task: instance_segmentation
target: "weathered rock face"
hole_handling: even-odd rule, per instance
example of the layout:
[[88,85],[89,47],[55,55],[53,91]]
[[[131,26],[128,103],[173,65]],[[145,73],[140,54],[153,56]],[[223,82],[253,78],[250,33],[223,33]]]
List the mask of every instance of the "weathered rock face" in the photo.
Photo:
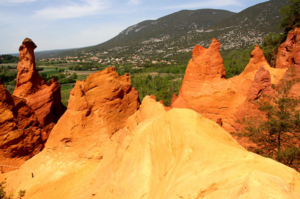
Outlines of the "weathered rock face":
[[43,138],[45,141],[48,137],[50,132],[58,120],[65,111],[65,107],[61,103],[60,86],[58,82],[53,78],[49,84],[38,74],[35,63],[34,49],[37,47],[36,46],[31,39],[26,38],[23,42],[19,49],[19,62],[17,67],[18,71],[16,87],[13,94],[18,97],[25,99],[27,104],[33,109],[37,116],[39,121],[44,128],[43,134]]
[[41,138],[41,128],[36,116],[33,110],[27,105],[25,100],[12,95],[4,88],[4,86],[0,79],[0,147],[0,165],[6,165],[0,168],[0,172],[6,172],[14,170],[27,160],[41,151],[44,147],[44,143]]
[[[226,131],[233,132],[236,128],[236,121],[240,111],[241,107],[247,99],[249,90],[250,88],[255,89],[251,92],[255,93],[260,87],[257,85],[253,87],[252,85],[254,78],[258,71],[264,69],[270,73],[270,77],[271,83],[277,83],[287,69],[275,69],[270,67],[265,58],[262,50],[257,45],[251,54],[251,58],[243,73],[230,79],[225,79],[225,70],[223,65],[223,61],[219,53],[220,43],[214,39],[209,49],[197,46],[196,45],[193,51],[193,57],[187,67],[185,75],[178,97],[173,99],[170,107],[175,108],[188,108],[196,111],[205,117],[217,122],[218,121],[222,121],[222,125]],[[258,73],[263,75],[263,72]]]
[[278,49],[278,53],[276,63],[276,68],[288,68],[292,65],[296,65],[299,66],[300,64],[300,57],[299,59],[300,53],[300,28],[296,28],[296,29],[288,34],[287,39]]
[[262,66],[261,65],[255,76],[252,84],[248,91],[247,99],[246,101],[252,100],[253,101],[258,99],[263,95],[261,94],[271,95],[272,93],[271,81],[270,72],[267,70]]
[[[185,72],[188,77],[186,80],[187,81],[193,78],[195,79],[193,80],[201,80],[217,78],[225,78],[226,74],[225,69],[223,64],[223,60],[219,52],[220,44],[216,39],[213,39],[211,44],[208,49],[198,45],[195,46],[192,52],[194,58],[190,61],[189,65],[189,69]],[[197,70],[197,73],[193,73],[196,72]]]
[[[70,106],[53,130],[48,141],[54,140],[58,141],[56,135],[72,136],[73,140],[64,139],[55,147],[49,143],[45,150],[25,163],[17,172],[0,175],[1,178],[7,177],[7,182],[16,193],[20,190],[27,190],[24,199],[55,198],[59,199],[90,198],[105,198],[120,199],[124,198],[139,199],[144,198],[148,199],[159,198],[166,199],[179,197],[184,198],[236,198],[300,198],[300,174],[294,170],[268,158],[264,158],[255,154],[248,152],[242,147],[222,128],[214,122],[205,118],[193,111],[185,109],[173,109],[167,112],[162,105],[149,97],[145,97],[138,112],[128,118],[126,126],[115,133],[109,138],[104,135],[112,135],[107,130],[107,124],[94,126],[101,123],[101,118],[93,107],[104,103],[105,99],[101,98],[94,101],[91,112],[85,116],[87,110]],[[81,89],[75,87],[73,91],[83,95],[82,89],[88,88],[84,93],[88,102],[92,102],[90,98],[95,91],[88,86],[88,81],[80,83]],[[68,114],[78,114],[72,119],[78,122],[76,126],[70,126]],[[89,121],[83,126],[79,121],[84,118]],[[80,95],[74,94],[71,99],[81,99]],[[97,90],[100,85],[96,83],[93,88]],[[95,138],[87,141],[86,136]],[[128,107],[124,106],[123,112]],[[64,124],[67,128],[62,128]],[[73,149],[79,147],[77,151]]]
[[[278,53],[276,63],[276,68],[284,68],[289,69],[289,70],[284,76],[284,78],[290,79],[295,78],[300,78],[300,28],[295,28],[295,30],[290,32],[289,33],[286,40],[278,49]],[[299,96],[300,90],[300,83],[297,83],[297,84],[293,86],[291,90],[291,94],[295,96]],[[294,76],[292,78],[291,76],[292,72]],[[292,66],[294,70],[290,70],[291,69]]]
[[128,73],[122,76],[118,75],[115,68],[106,68],[105,70],[92,74],[84,81],[77,81],[75,86],[70,93],[68,108],[61,120],[54,128],[48,141],[47,142],[46,147],[50,148],[65,147],[65,145],[85,146],[86,146],[88,142],[89,148],[98,144],[104,139],[112,137],[118,130],[123,128],[126,124],[128,117],[136,112],[140,104],[138,93],[130,84],[130,77]]

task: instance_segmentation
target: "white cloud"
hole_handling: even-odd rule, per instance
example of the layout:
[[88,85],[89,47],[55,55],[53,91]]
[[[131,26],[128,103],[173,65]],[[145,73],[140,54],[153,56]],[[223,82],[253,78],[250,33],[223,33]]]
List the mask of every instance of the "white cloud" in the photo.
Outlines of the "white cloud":
[[58,7],[47,7],[43,9],[36,11],[34,17],[42,18],[55,19],[71,18],[75,18],[92,15],[99,13],[99,11],[103,10],[109,7],[109,6],[106,0],[83,0],[83,4],[74,3],[71,5],[62,6]]
[[187,8],[191,9],[206,8],[216,7],[233,6],[241,6],[242,4],[240,1],[236,0],[207,0],[209,1],[199,2],[188,3],[176,5],[164,7],[161,9],[187,9]]
[[0,3],[18,3],[33,2],[37,0],[0,0]]
[[132,5],[136,5],[140,4],[140,0],[129,0],[127,4]]

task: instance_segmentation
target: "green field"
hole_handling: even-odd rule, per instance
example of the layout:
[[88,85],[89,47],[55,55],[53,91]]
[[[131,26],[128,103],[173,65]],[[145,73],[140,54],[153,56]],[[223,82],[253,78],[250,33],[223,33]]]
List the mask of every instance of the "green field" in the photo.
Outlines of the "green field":
[[9,66],[13,67],[17,67],[17,64],[19,63],[2,63],[1,65],[0,63],[0,68],[1,66],[5,67]]
[[46,73],[48,75],[52,75],[60,73],[61,72],[50,70],[48,71],[39,71],[39,73]]
[[73,88],[75,84],[62,84],[61,87],[61,101],[64,105],[65,106],[67,107],[70,94],[70,92]]

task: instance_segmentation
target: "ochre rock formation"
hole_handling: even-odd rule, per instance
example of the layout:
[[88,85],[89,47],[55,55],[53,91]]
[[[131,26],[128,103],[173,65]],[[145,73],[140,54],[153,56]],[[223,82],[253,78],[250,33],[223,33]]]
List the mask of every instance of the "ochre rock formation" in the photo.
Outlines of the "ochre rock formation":
[[0,147],[0,172],[6,172],[14,170],[27,160],[41,151],[44,147],[44,143],[41,138],[41,130],[40,125],[34,112],[27,104],[26,106],[26,101],[22,99],[12,95],[4,88],[4,86],[0,79]]
[[232,132],[236,130],[236,125],[237,115],[241,115],[240,112],[241,107],[247,99],[249,90],[252,85],[255,76],[259,69],[263,68],[270,73],[270,77],[271,83],[277,83],[287,69],[275,69],[270,67],[265,58],[262,50],[256,44],[255,48],[251,54],[250,62],[249,63],[241,74],[230,79],[225,79],[225,69],[223,65],[223,61],[220,55],[219,50],[220,44],[217,40],[213,39],[212,43],[208,49],[196,45],[193,51],[193,57],[188,64],[182,85],[179,92],[178,98],[174,97],[171,106],[173,108],[186,108],[194,110],[203,116],[216,122],[221,120],[225,130]]
[[282,43],[278,49],[278,53],[276,63],[276,68],[288,68],[292,65],[300,65],[300,57],[299,59],[300,53],[300,28],[295,28],[295,30],[291,31],[288,35],[286,40],[283,44]]
[[[289,79],[300,78],[300,28],[295,28],[293,31],[289,32],[289,33],[286,40],[278,49],[278,53],[276,63],[276,68],[285,68],[290,70],[284,76],[284,78]],[[300,83],[298,83],[293,86],[291,90],[291,94],[295,96],[299,96],[300,90]],[[295,76],[290,76],[293,75]]]
[[17,79],[17,83],[13,94],[18,97],[25,99],[27,104],[33,109],[37,116],[39,121],[43,127],[43,138],[45,141],[48,137],[50,132],[61,116],[64,113],[65,109],[61,102],[60,86],[58,82],[54,79],[51,80],[49,84],[38,74],[35,63],[34,48],[35,50],[36,46],[32,40],[26,38],[23,42],[19,49],[19,62],[17,67],[18,71]]
[[251,57],[250,60],[249,64],[245,67],[244,71],[238,77],[240,78],[253,80],[256,73],[260,68],[261,66],[263,67],[270,72],[272,85],[273,84],[276,84],[283,76],[286,70],[287,69],[280,69],[282,70],[275,69],[271,67],[270,66],[265,58],[263,50],[257,45],[256,45],[250,56]]
[[261,94],[271,95],[272,93],[272,89],[271,85],[272,85],[271,81],[270,72],[267,70],[262,66],[260,66],[260,67],[256,74],[255,75],[254,80],[248,91],[247,99],[246,101],[252,100],[253,101],[257,100],[258,99],[263,95]]
[[129,73],[122,76],[118,75],[115,68],[111,67],[99,72],[89,75],[87,79],[83,81],[77,81],[75,86],[70,93],[68,108],[60,122],[56,124],[46,145],[47,148],[53,148],[61,147],[65,148],[65,145],[82,145],[74,148],[86,147],[91,148],[99,144],[101,145],[102,138],[111,138],[116,132],[125,127],[128,117],[136,112],[140,104],[138,93],[133,86],[132,88],[131,86]]
[[[129,106],[124,106],[127,95],[131,95],[133,100],[131,104],[139,104],[130,92],[122,92],[125,96],[120,94],[120,87],[111,88],[111,84],[118,85],[124,85],[112,77],[107,83],[99,80],[102,84],[94,83],[88,78],[85,82],[77,83],[70,100],[81,104],[75,108],[74,104],[70,104],[66,113],[62,117],[54,128],[43,151],[22,165],[18,171],[0,175],[0,179],[7,177],[7,183],[16,193],[20,190],[27,190],[24,199],[48,199],[52,198],[61,199],[91,198],[132,199],[207,198],[241,198],[245,199],[262,198],[300,198],[300,174],[288,167],[273,160],[248,152],[242,147],[222,128],[214,122],[191,110],[185,109],[173,109],[167,112],[162,105],[149,97],[145,97],[139,110],[127,119],[127,124],[116,132],[114,131],[124,125],[111,130],[110,117],[116,118],[116,114],[125,112]],[[102,86],[110,88],[109,93],[118,94],[108,99],[99,96]],[[119,108],[111,114],[104,106],[111,101],[118,101]],[[100,76],[96,74],[92,80],[96,81]],[[101,111],[105,111],[100,117]]]
[[209,47],[208,49],[198,45],[195,46],[192,52],[193,56],[193,59],[189,62],[189,67],[186,72],[186,75],[189,76],[186,80],[194,80],[198,81],[205,80],[209,80],[215,78],[225,78],[226,72],[223,64],[223,60],[220,54],[215,52],[219,52],[220,44],[216,39],[212,39],[212,43]]
[[[168,107],[164,105],[163,100],[160,100],[159,103],[163,105],[164,109],[167,111],[171,109],[171,107]],[[157,100],[156,96],[155,96],[151,94],[150,97],[152,99],[156,101],[157,101]],[[174,94],[176,96],[174,93],[173,97],[174,99]]]

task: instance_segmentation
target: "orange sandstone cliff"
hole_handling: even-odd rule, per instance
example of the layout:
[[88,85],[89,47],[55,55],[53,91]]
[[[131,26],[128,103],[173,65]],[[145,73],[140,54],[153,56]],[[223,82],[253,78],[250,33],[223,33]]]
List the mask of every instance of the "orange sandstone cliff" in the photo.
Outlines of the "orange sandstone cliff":
[[14,170],[27,160],[41,151],[44,147],[44,143],[41,138],[41,128],[37,118],[33,110],[27,105],[25,100],[12,95],[4,88],[4,86],[0,79],[0,147],[0,173],[9,171]]
[[[91,87],[86,87],[89,80],[74,88],[72,96],[70,100],[77,101],[81,108],[70,106],[54,128],[43,151],[22,165],[18,171],[0,175],[0,180],[7,177],[7,183],[16,193],[20,190],[27,190],[24,199],[51,199],[103,198],[120,199],[124,198],[139,199],[200,198],[242,198],[246,199],[259,198],[300,198],[300,174],[294,170],[275,161],[249,152],[242,147],[222,128],[213,121],[205,118],[192,110],[184,109],[173,109],[167,112],[162,105],[149,97],[145,97],[139,109],[129,117],[131,108],[134,104],[138,104],[137,97],[134,90],[124,95],[118,94],[124,82],[120,83],[117,76],[111,77],[105,82],[101,81],[101,85],[96,83]],[[108,121],[120,114],[124,114],[123,121],[127,120],[126,124],[113,129]],[[98,93],[102,85],[107,85],[112,95],[106,95],[106,98],[99,98],[91,93]],[[104,108],[105,103],[114,104],[120,108],[111,113]],[[93,102],[90,112],[82,105],[86,102]],[[129,101],[132,106],[122,106]],[[126,103],[126,95],[131,95]],[[71,122],[70,115],[74,116]],[[104,109],[104,114],[100,113]],[[82,98],[85,94],[86,98]]]
[[[223,60],[220,55],[219,50],[220,44],[217,40],[213,39],[212,43],[207,50],[200,46],[196,45],[193,51],[193,57],[188,64],[182,85],[180,89],[178,97],[174,96],[171,105],[172,108],[186,108],[194,110],[210,120],[221,122],[223,127],[229,132],[235,131],[237,127],[236,122],[239,116],[244,115],[240,110],[248,99],[249,89],[252,88],[251,92],[255,93],[255,89],[259,89],[259,81],[253,85],[253,82],[257,73],[259,77],[263,72],[260,70],[266,70],[270,75],[270,79],[271,83],[277,83],[287,69],[275,69],[270,67],[265,58],[262,50],[257,45],[251,54],[250,62],[249,63],[241,74],[230,79],[225,79],[225,69],[223,65]],[[242,109],[246,112],[249,110]]]
[[38,120],[43,127],[43,140],[46,141],[52,129],[64,112],[65,108],[61,102],[60,85],[54,78],[47,84],[45,80],[39,75],[35,65],[35,61],[34,50],[36,47],[35,43],[30,39],[26,38],[23,42],[19,49],[19,62],[17,67],[18,71],[17,79],[17,83],[13,94],[16,96],[26,100],[27,105],[29,105],[34,111],[37,116]]

